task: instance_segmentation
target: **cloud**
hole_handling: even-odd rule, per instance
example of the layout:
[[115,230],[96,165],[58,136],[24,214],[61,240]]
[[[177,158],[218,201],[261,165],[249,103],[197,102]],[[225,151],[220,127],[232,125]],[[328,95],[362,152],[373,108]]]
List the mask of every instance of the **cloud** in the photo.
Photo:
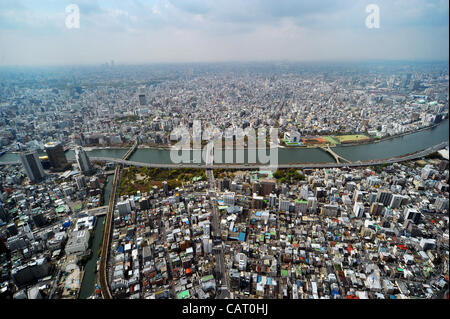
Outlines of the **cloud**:
[[[278,1],[266,0],[69,0],[16,1],[1,0],[0,5],[0,47],[4,53],[3,64],[28,63],[96,63],[113,59],[119,62],[134,63],[168,61],[274,60],[279,59],[306,60],[395,59],[448,59],[448,0],[378,0],[346,1],[326,0],[316,1],[282,0]],[[80,6],[81,28],[69,30],[64,27],[65,6],[74,2]],[[380,8],[380,29],[367,29],[365,25],[366,13],[365,6],[375,2]]]

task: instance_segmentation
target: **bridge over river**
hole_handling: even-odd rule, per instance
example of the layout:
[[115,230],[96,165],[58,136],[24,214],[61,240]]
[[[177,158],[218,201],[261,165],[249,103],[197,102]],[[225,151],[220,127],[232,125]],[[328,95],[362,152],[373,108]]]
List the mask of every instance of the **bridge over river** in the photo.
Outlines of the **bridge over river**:
[[[443,142],[436,145],[417,152],[387,159],[351,162],[336,154],[339,157],[340,161],[336,163],[300,163],[278,164],[275,168],[322,168],[345,167],[352,167],[378,165],[394,163],[421,158],[437,151],[443,148],[447,145],[447,142]],[[209,160],[208,163],[181,163],[177,164],[173,163],[147,163],[114,158],[106,157],[91,157],[91,161],[99,161],[112,162],[126,166],[132,166],[154,168],[174,168],[172,169],[183,168],[228,169],[254,169],[262,167],[270,168],[270,164],[265,164],[251,163],[247,164],[241,163],[221,164],[213,163]],[[342,163],[342,161],[347,161],[347,163]]]

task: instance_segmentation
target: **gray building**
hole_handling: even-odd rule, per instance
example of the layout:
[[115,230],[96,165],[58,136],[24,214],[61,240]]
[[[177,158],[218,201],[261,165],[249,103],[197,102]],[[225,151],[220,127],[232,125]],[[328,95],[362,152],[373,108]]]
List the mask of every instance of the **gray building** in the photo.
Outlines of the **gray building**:
[[28,177],[32,182],[36,182],[40,181],[45,177],[45,173],[36,151],[31,151],[27,152],[24,152],[20,154],[20,158],[26,173]]
[[77,147],[75,150],[75,158],[79,168],[80,172],[85,175],[88,175],[92,173],[92,166],[88,157],[86,153],[81,147]]

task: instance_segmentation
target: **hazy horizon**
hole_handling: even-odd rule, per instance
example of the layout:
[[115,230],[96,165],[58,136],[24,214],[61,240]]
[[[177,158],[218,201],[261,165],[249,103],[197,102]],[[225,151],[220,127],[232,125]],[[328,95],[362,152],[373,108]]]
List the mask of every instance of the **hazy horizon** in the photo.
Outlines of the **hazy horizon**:
[[[42,66],[95,65],[113,62],[118,65],[201,63],[315,62],[334,63],[386,61],[417,62],[449,62],[449,4],[448,0],[346,1],[323,0],[319,1],[277,1],[261,0],[229,1],[215,0],[109,0],[56,1],[0,0],[0,66]],[[80,12],[80,28],[66,28],[66,7],[72,3],[78,5]],[[367,16],[366,7],[369,3],[379,6],[380,28],[368,28],[365,23]]]

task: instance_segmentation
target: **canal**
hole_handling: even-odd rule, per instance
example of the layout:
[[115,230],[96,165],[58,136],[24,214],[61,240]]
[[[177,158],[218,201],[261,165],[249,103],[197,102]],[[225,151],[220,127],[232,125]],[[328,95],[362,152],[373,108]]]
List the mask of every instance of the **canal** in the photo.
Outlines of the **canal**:
[[[79,299],[86,299],[94,293],[95,289],[97,273],[96,270],[97,265],[97,261],[100,255],[100,246],[102,242],[104,226],[104,223],[106,216],[101,216],[97,218],[97,220],[93,234],[93,238],[91,246],[92,254],[85,266],[85,271],[82,283],[80,290]],[[108,205],[112,186],[113,179],[114,175],[108,175],[106,182],[106,185],[104,189],[104,205]]]

